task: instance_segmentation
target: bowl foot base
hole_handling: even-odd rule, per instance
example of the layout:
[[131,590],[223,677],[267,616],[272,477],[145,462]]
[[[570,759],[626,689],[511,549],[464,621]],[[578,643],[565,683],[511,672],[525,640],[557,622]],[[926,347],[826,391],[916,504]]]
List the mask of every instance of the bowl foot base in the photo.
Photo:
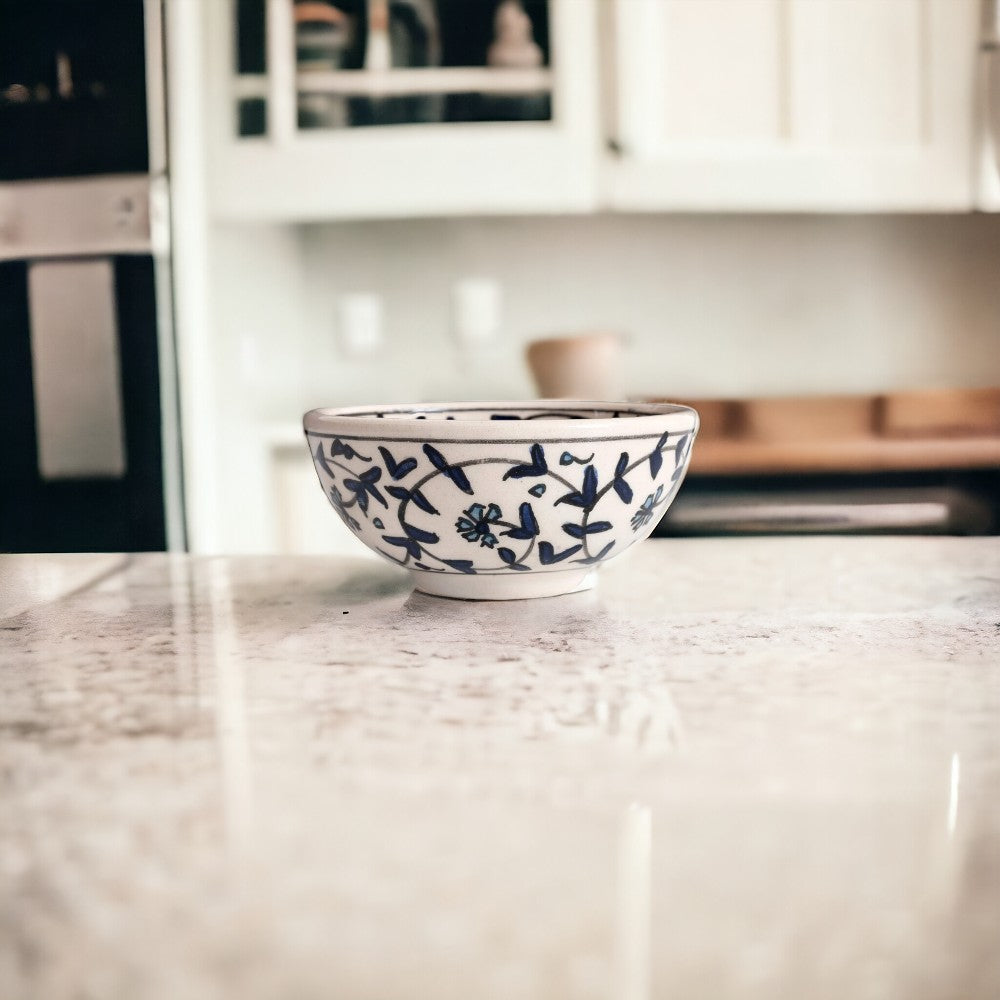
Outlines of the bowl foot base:
[[596,581],[596,570],[589,568],[548,572],[528,572],[491,575],[447,574],[410,570],[415,589],[430,595],[467,600],[513,600],[556,596],[588,590],[594,586]]

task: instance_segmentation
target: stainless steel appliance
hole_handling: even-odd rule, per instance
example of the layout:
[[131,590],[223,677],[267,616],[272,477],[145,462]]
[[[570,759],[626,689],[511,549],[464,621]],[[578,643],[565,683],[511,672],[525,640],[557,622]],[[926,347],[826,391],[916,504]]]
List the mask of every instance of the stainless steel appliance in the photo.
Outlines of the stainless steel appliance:
[[170,310],[166,157],[163,103],[161,15],[159,2],[136,0],[0,0],[0,297],[0,420],[4,429],[0,482],[0,551],[152,550],[184,546],[174,357]]

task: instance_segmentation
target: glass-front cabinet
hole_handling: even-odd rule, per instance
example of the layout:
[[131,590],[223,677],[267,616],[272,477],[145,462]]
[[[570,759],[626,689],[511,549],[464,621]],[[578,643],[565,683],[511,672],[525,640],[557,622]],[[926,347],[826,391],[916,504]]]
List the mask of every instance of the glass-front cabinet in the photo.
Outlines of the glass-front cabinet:
[[203,6],[208,78],[211,201],[220,218],[283,220],[469,213],[581,211],[596,204],[597,84],[595,0],[209,0]]

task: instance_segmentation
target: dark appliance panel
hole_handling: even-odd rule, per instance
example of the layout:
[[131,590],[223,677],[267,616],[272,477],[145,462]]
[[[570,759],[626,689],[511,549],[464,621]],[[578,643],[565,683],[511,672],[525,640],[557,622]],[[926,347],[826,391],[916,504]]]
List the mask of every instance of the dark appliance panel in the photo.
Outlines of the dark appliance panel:
[[114,173],[145,173],[149,168],[148,155],[143,0],[0,0],[0,137],[0,181],[51,178]]
[[157,334],[152,257],[112,257],[119,358],[124,467],[119,475],[46,478],[40,468],[28,295],[28,262],[16,261],[0,262],[0,315],[3,319],[0,370],[0,423],[5,429],[4,457],[0,465],[0,551],[56,551],[163,550],[166,545],[163,504],[163,484]]
[[183,546],[183,532],[172,330],[157,327],[171,310],[158,298],[169,294],[168,205],[165,170],[163,108],[148,102],[147,73],[153,94],[162,94],[161,7],[150,0],[0,0],[0,418],[5,434],[0,466],[0,551],[137,551]]

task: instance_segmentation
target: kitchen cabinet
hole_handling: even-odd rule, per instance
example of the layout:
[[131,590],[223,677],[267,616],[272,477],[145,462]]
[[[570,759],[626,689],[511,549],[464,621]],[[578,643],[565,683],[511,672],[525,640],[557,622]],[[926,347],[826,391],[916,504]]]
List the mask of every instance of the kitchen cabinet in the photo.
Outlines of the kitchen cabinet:
[[[209,202],[214,217],[230,220],[313,221],[348,218],[572,212],[597,210],[962,211],[985,205],[976,175],[984,160],[980,135],[989,116],[977,70],[977,50],[986,17],[981,0],[552,0],[535,2],[545,17],[545,58],[541,66],[514,68],[459,65],[326,69],[307,63],[291,0],[213,0],[200,8]],[[455,121],[436,113],[415,115],[414,123],[371,128],[322,119],[323,110],[354,102],[445,101],[460,97],[512,99],[539,94],[551,110],[534,121]],[[259,55],[247,57],[241,20],[259,11]],[[460,23],[470,10],[488,11],[489,4],[460,7],[450,0],[436,9]]]
[[968,210],[973,206],[974,93],[980,5],[976,0],[619,0],[615,4],[615,159],[605,174],[608,203],[618,209],[859,211]]
[[[313,53],[296,33],[296,9],[290,0],[230,3],[214,0],[203,5],[207,96],[210,103],[209,197],[216,217],[239,220],[311,221],[341,218],[493,213],[543,213],[587,210],[595,206],[598,138],[595,6],[593,0],[548,0],[525,6],[539,11],[548,41],[545,62],[539,66],[501,67],[478,65],[323,69],[306,60]],[[474,14],[486,19],[482,44],[469,43],[469,57],[457,61],[484,61],[493,24],[490,4],[463,5],[452,2],[437,4],[439,35],[444,35],[448,18],[463,30]],[[368,113],[366,123],[379,123],[370,110],[407,100],[424,103],[405,124],[352,128],[351,109]],[[239,16],[250,17],[256,7],[260,14],[263,51],[255,57],[243,50]],[[459,118],[522,117],[517,101],[543,107],[536,120],[454,120]],[[353,20],[370,19],[380,0],[354,6]],[[464,113],[443,115],[444,101],[467,98]],[[494,107],[484,114],[468,113],[469,100]],[[217,53],[232,52],[237,39],[235,58],[219,58]]]

